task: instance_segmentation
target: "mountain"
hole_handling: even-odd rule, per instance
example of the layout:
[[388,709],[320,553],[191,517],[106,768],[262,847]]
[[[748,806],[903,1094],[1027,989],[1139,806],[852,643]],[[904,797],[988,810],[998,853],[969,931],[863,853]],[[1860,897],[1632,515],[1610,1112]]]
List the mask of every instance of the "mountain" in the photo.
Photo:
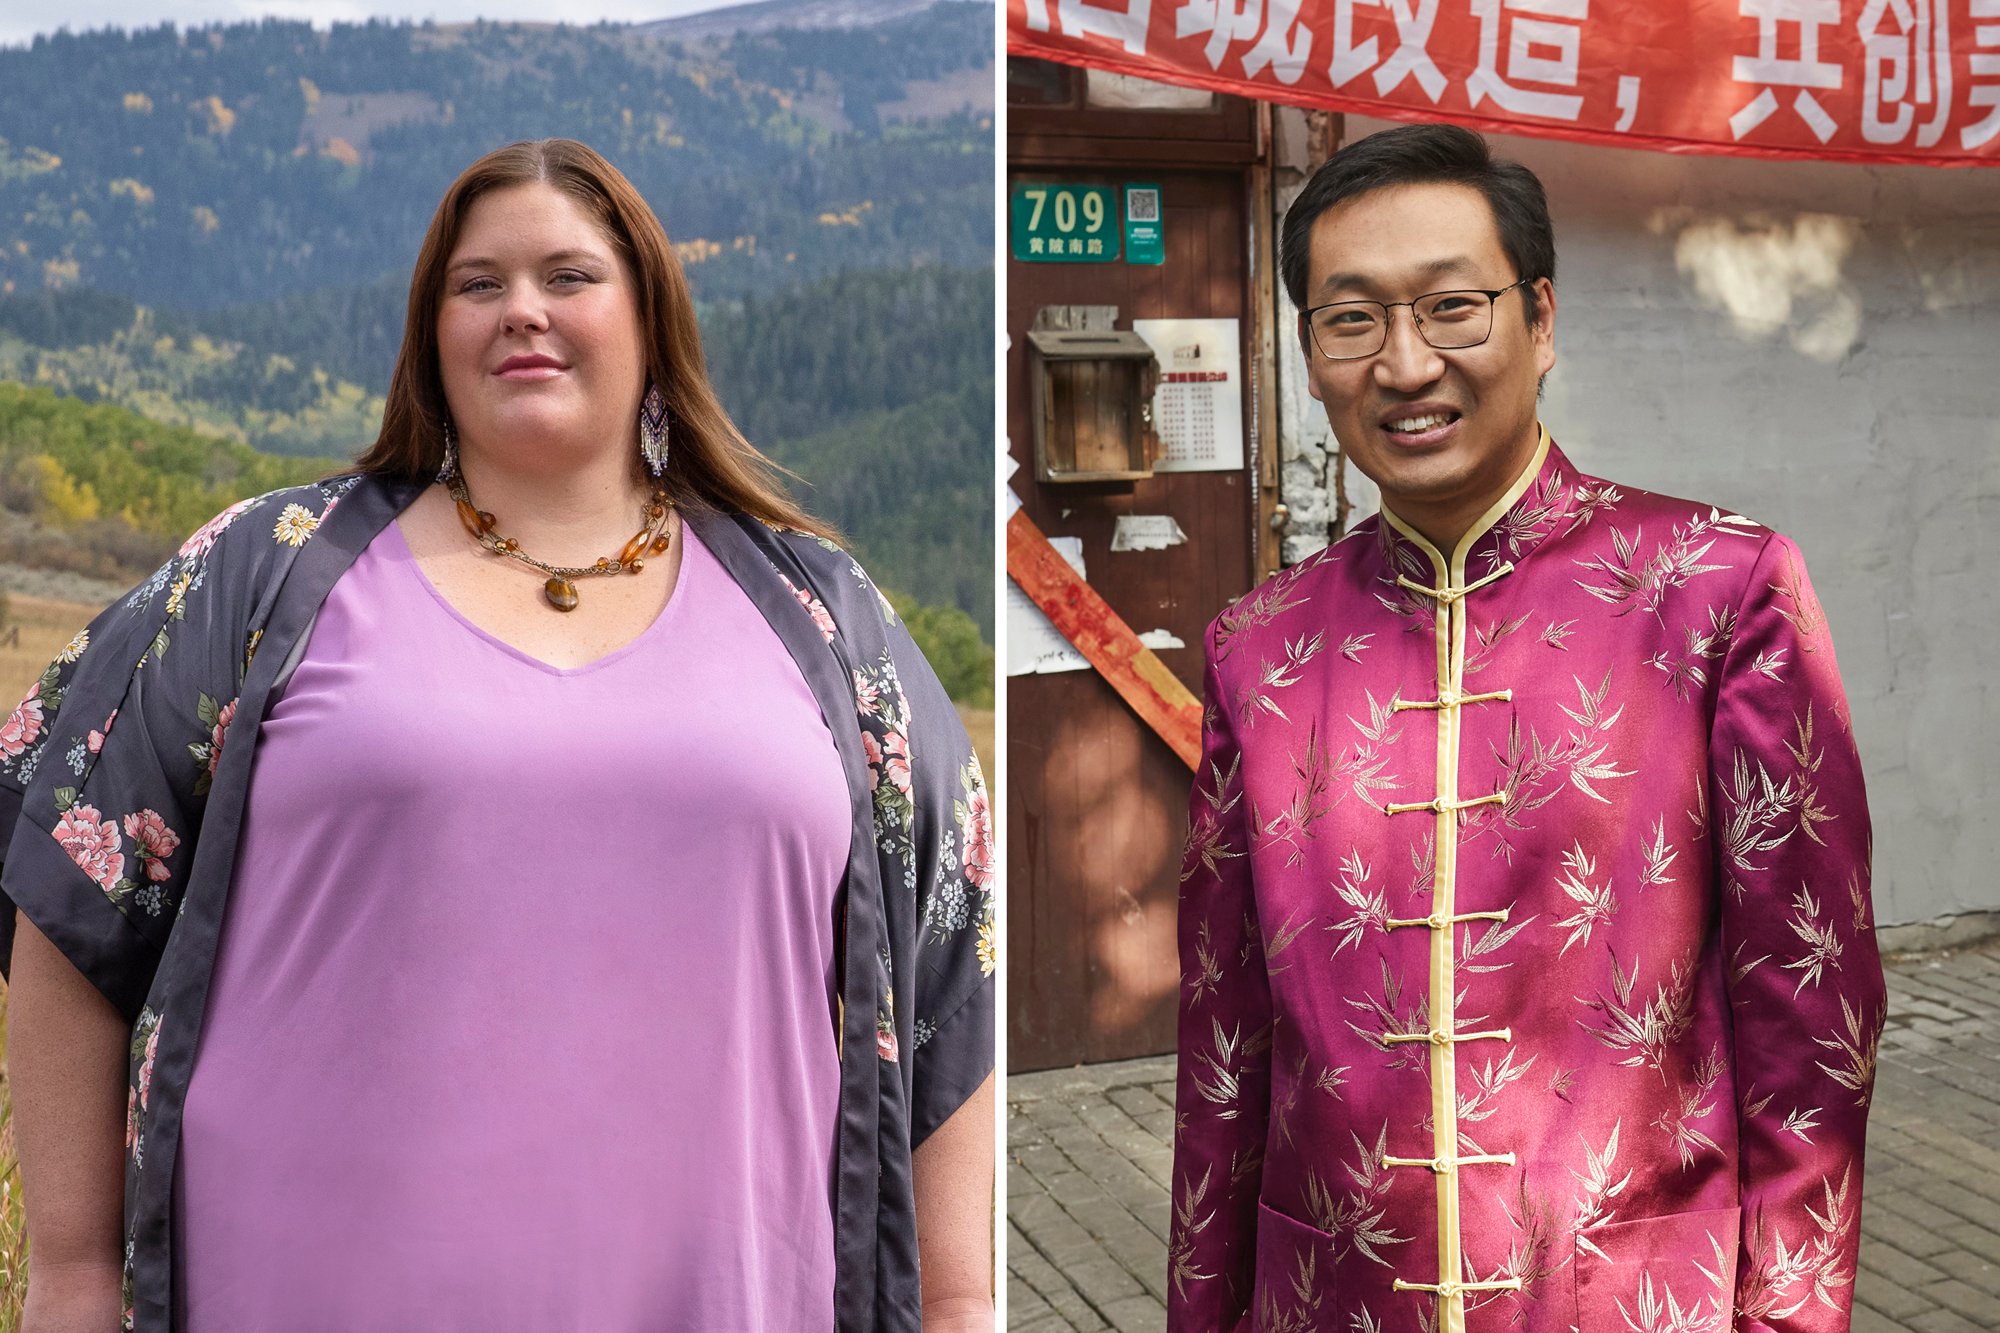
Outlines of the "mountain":
[[480,152],[519,138],[567,135],[594,144],[627,174],[661,214],[698,298],[708,364],[725,402],[757,445],[801,474],[800,498],[846,533],[880,582],[925,603],[956,605],[991,635],[992,8],[963,0],[775,0],[651,26],[337,24],[325,31],[286,21],[43,37],[0,58],[0,376],[272,453],[341,459],[372,440],[403,323],[411,261],[443,187]]
[[[39,36],[30,48],[0,48],[0,293],[77,286],[119,292],[161,309],[200,310],[369,281],[409,260],[444,186],[477,155],[512,140],[559,135],[585,140],[616,162],[659,212],[704,300],[779,288],[827,272],[904,263],[989,264],[992,250],[991,11],[965,2],[940,4],[863,29],[754,31],[697,46],[619,26],[338,24],[323,32],[296,21]],[[939,102],[940,86],[980,92],[985,106]]]
[[[846,30],[877,27],[914,16],[931,7],[934,0],[761,0],[757,3],[732,5],[687,16],[634,25],[642,34],[690,42],[786,29],[803,30]],[[971,0],[967,7],[982,6],[989,27],[994,19],[990,0]]]

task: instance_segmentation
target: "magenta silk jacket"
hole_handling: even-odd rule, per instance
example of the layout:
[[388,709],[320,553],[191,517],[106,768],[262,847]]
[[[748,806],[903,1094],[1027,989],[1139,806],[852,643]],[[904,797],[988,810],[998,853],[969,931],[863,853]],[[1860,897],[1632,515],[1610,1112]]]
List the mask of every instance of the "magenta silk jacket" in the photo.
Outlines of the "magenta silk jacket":
[[1870,908],[1870,831],[1858,758],[1826,623],[1792,542],[1739,516],[1581,476],[1545,436],[1527,471],[1447,558],[1388,511],[1227,609],[1209,629],[1204,746],[1180,901],[1181,988],[1169,1328],[1347,1333],[1713,1333],[1847,1330],[1858,1246],[1864,1131],[1886,1003]]

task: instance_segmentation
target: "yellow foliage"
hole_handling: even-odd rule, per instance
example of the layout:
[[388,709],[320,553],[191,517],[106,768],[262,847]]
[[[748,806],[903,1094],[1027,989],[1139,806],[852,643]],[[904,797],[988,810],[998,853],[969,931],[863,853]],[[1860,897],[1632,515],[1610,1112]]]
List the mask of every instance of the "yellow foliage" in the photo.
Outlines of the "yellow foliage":
[[862,219],[862,215],[872,211],[872,201],[864,200],[859,204],[839,212],[822,212],[817,217],[818,224],[826,226],[860,226]]
[[689,241],[673,243],[673,249],[683,264],[692,264],[699,263],[722,253],[722,246],[717,242],[702,238],[697,238]]
[[150,205],[154,202],[155,194],[151,188],[132,178],[119,178],[111,181],[107,187],[112,196],[128,195],[141,205]]
[[196,205],[191,210],[191,215],[194,221],[205,234],[211,234],[219,229],[220,221],[214,210],[204,205]]
[[133,92],[123,95],[123,106],[126,111],[141,114],[150,114],[154,108],[152,100],[148,95],[142,92]]
[[320,91],[316,85],[311,79],[301,76],[298,81],[304,100],[307,114],[311,114],[316,108],[320,99]]
[[87,483],[78,484],[59,462],[45,454],[36,454],[24,459],[24,469],[38,496],[38,515],[45,523],[72,524],[91,520],[100,516],[101,506],[94,488]]
[[207,114],[207,131],[213,135],[226,136],[232,131],[237,119],[237,113],[225,105],[219,96],[212,95],[195,103],[194,108]]
[[76,282],[80,275],[80,266],[76,260],[68,258],[56,259],[52,258],[43,263],[44,286],[51,288],[60,288]]
[[331,157],[348,167],[356,166],[359,161],[358,151],[343,138],[337,136],[330,139],[322,151],[324,155]]
[[59,156],[42,149],[30,146],[23,151],[22,160],[30,175],[53,171],[61,167],[62,160]]
[[622,108],[620,113],[622,126],[625,130],[630,130],[633,122],[633,114],[630,108]]

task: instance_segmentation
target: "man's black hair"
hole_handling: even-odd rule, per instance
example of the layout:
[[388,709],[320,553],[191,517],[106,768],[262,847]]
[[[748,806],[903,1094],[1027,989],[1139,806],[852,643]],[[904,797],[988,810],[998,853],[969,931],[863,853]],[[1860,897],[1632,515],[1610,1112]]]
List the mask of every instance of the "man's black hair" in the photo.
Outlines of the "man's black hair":
[[[1438,123],[1401,125],[1363,138],[1340,149],[1319,168],[1286,212],[1281,239],[1281,275],[1295,307],[1307,309],[1311,231],[1316,220],[1333,206],[1371,191],[1398,185],[1441,183],[1462,184],[1478,190],[1490,206],[1505,255],[1513,266],[1515,279],[1555,278],[1554,238],[1544,191],[1536,175],[1519,163],[1494,158],[1482,136],[1458,126]],[[1531,324],[1539,314],[1533,285],[1522,288],[1523,307]]]

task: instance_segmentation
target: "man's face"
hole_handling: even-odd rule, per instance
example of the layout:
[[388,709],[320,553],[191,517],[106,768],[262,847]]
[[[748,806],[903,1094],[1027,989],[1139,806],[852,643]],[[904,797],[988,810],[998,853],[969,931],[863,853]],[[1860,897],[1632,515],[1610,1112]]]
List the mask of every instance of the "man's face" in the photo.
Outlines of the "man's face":
[[[1352,360],[1329,360],[1318,352],[1301,322],[1311,395],[1323,403],[1339,444],[1398,514],[1446,549],[1517,479],[1539,444],[1536,405],[1538,379],[1553,366],[1554,292],[1547,279],[1532,284],[1539,302],[1536,324],[1528,325],[1522,306],[1528,287],[1507,292],[1493,304],[1491,333],[1482,345],[1453,350],[1432,349],[1420,335],[1408,307],[1392,309],[1386,343],[1377,354]],[[1446,289],[1503,289],[1520,277],[1507,260],[1490,207],[1472,186],[1439,183],[1385,187],[1345,201],[1319,216],[1310,235],[1307,306],[1352,299],[1401,302]]]

